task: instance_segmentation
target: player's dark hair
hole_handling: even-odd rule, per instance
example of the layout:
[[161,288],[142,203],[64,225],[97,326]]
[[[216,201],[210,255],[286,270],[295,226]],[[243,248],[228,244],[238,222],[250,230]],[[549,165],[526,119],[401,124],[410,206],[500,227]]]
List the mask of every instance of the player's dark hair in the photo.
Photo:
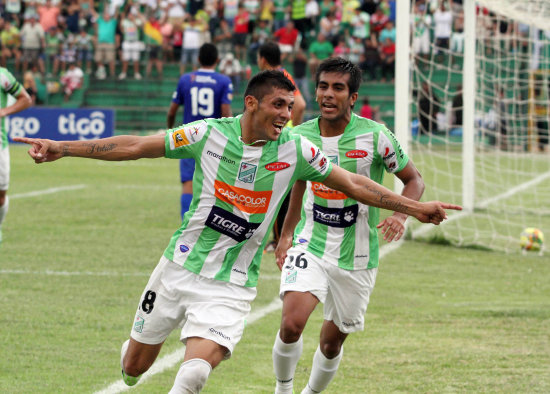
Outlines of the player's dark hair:
[[200,47],[198,59],[200,64],[203,66],[208,67],[215,65],[218,58],[218,51],[217,47],[213,44],[209,43],[205,43]]
[[244,97],[249,96],[254,96],[259,102],[265,96],[272,92],[272,89],[276,88],[286,90],[290,92],[294,92],[296,88],[292,82],[280,71],[274,70],[267,70],[258,73],[251,78],[244,93]]
[[354,93],[358,92],[362,79],[362,73],[358,66],[346,59],[339,57],[333,57],[325,60],[320,64],[316,72],[316,87],[318,86],[321,73],[332,73],[349,74],[350,76],[347,83],[350,96]]
[[261,45],[258,52],[260,57],[264,58],[270,66],[275,67],[281,65],[281,54],[280,49],[277,43],[269,41]]

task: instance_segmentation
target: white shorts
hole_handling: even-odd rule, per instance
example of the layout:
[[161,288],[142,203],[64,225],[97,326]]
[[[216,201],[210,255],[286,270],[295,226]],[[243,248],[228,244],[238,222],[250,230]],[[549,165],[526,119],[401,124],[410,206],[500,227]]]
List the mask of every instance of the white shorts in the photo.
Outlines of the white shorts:
[[123,42],[122,45],[122,60],[125,61],[139,61],[140,55],[140,53],[143,49],[143,43],[138,41],[139,42]]
[[416,37],[413,38],[413,53],[428,54],[430,51],[430,39],[428,35],[424,34],[422,36]]
[[10,160],[9,151],[8,147],[2,148],[0,146],[0,190],[5,191],[9,189],[10,173]]
[[294,49],[295,48],[291,45],[287,44],[278,44],[281,53],[292,53]]
[[256,295],[256,288],[249,288],[200,276],[167,259],[163,256],[152,274],[140,300],[131,332],[131,337],[141,343],[154,345],[162,343],[177,326],[182,327],[180,339],[185,344],[188,337],[199,337],[209,339],[228,349],[225,359],[230,357],[235,346],[241,339],[250,309],[250,305]]
[[323,261],[318,257],[299,247],[294,247],[288,250],[288,255],[282,270],[280,289],[280,296],[283,297],[286,291],[309,292],[318,298],[324,305],[324,319],[333,322],[342,333],[350,333],[364,330],[364,317],[375,283],[378,268],[348,271],[332,264]]

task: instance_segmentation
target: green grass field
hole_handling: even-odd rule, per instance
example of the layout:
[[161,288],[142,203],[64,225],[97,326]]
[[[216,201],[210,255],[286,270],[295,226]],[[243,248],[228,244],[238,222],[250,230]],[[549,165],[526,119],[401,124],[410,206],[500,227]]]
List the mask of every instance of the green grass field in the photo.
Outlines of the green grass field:
[[[3,335],[0,363],[0,393],[88,393],[104,390],[120,379],[119,355],[121,343],[128,337],[140,294],[179,221],[179,176],[177,162],[163,159],[118,163],[68,158],[55,163],[35,165],[25,153],[26,147],[11,146],[10,212],[3,227],[4,241],[0,248],[0,286],[4,308],[0,318],[0,331]],[[338,373],[327,393],[444,392],[550,392],[550,256],[507,254],[408,241],[382,259],[377,283],[366,317],[366,331],[350,335],[345,345],[345,355]],[[204,393],[270,393],[274,386],[270,351],[279,324],[280,310],[276,310],[249,324],[231,360],[223,363],[211,374]],[[322,315],[318,309],[304,332],[304,352],[296,373],[296,392],[306,384],[312,357],[317,344]],[[266,255],[253,312],[273,303],[278,294],[278,271],[271,255]],[[150,377],[132,391],[139,393],[168,393],[178,368],[178,364]],[[182,347],[175,332],[169,338],[158,360]]]

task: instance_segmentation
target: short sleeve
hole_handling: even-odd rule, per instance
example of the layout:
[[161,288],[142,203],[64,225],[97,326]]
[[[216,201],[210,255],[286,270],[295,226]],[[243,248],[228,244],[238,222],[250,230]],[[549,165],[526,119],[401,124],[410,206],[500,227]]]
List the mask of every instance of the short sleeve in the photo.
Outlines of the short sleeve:
[[199,156],[203,145],[199,143],[207,134],[209,127],[207,123],[203,120],[199,120],[167,131],[165,137],[165,157],[177,159],[186,158],[195,158]]
[[378,140],[378,145],[377,150],[382,158],[384,166],[387,172],[394,173],[401,171],[407,164],[409,159],[405,152],[402,149],[394,134],[386,128],[383,128],[380,132]]
[[320,149],[305,137],[300,136],[301,153],[298,158],[301,164],[302,171],[299,175],[299,179],[319,182],[323,182],[331,172],[333,167],[331,162]]

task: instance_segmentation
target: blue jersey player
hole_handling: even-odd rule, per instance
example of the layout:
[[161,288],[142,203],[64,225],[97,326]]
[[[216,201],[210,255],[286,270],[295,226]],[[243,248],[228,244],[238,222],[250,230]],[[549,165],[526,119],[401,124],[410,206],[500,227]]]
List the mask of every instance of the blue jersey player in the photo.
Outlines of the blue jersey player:
[[[167,116],[167,128],[173,128],[177,111],[180,105],[184,106],[183,115],[183,125],[194,121],[209,118],[232,117],[231,104],[233,89],[230,77],[215,72],[215,68],[218,62],[218,51],[215,45],[206,42],[199,50],[199,58],[200,68],[195,71],[182,75],[180,79],[176,90],[173,95],[172,101]],[[188,211],[192,197],[192,182],[194,170],[194,159],[181,159],[180,164],[180,175],[182,184],[181,207],[181,217]]]

